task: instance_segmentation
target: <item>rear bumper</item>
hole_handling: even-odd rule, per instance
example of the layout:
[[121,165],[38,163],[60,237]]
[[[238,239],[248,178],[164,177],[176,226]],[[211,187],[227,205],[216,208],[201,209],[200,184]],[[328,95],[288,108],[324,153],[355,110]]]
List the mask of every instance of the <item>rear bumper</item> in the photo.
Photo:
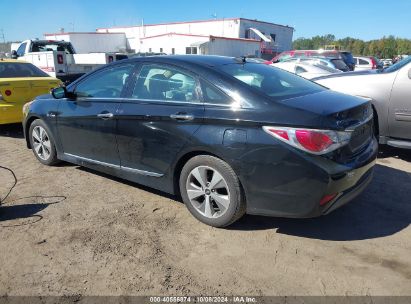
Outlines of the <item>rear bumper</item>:
[[[352,163],[342,165],[328,159],[315,157],[292,157],[288,154],[286,159],[280,160],[274,156],[271,160],[253,167],[251,176],[246,176],[247,180],[257,179],[249,183],[244,182],[247,202],[247,214],[294,218],[307,218],[321,216],[329,213],[351,201],[361,193],[371,181],[378,151],[378,142],[374,139],[365,150]],[[322,206],[320,204],[321,199],[328,195],[336,195],[334,199]]]
[[373,176],[373,168],[370,168],[362,177],[357,183],[356,185],[351,188],[346,190],[331,202],[326,205],[325,209],[323,209],[322,214],[326,215],[335,210],[343,206],[354,199],[363,192],[372,180]]

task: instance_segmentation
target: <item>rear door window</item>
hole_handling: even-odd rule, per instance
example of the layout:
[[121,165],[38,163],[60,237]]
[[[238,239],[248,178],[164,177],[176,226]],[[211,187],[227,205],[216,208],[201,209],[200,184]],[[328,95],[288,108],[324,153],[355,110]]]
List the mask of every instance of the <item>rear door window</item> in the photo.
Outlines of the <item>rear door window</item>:
[[201,87],[202,91],[203,99],[205,103],[224,105],[228,105],[231,103],[231,99],[224,93],[219,89],[214,86],[203,80],[201,82]]
[[183,72],[171,67],[160,65],[144,65],[141,70],[137,78],[134,89],[133,88],[132,98],[151,100],[172,101],[191,102],[195,102],[199,101],[196,90],[197,84],[195,78],[187,73]]

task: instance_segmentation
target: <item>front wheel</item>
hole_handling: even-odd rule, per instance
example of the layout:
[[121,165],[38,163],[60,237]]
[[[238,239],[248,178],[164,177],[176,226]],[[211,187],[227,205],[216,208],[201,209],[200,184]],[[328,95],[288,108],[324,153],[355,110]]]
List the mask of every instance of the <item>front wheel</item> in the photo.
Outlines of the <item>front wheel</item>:
[[58,162],[56,149],[54,141],[50,134],[51,133],[43,121],[39,119],[33,121],[30,126],[28,135],[30,140],[31,147],[33,152],[36,157],[42,164],[51,166]]
[[238,178],[234,171],[227,163],[216,157],[205,155],[201,155],[191,158],[185,165],[182,170],[179,183],[182,198],[185,204],[192,215],[205,224],[216,227],[224,227],[233,223],[244,215],[245,211],[245,198]]

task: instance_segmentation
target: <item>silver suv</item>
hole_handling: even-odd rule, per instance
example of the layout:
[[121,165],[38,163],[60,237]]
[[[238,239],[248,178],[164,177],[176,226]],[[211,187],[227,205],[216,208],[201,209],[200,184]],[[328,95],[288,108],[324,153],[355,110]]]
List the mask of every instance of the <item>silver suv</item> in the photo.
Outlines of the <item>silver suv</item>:
[[381,144],[387,144],[395,147],[411,149],[411,56],[384,70],[372,70],[360,72],[353,72],[330,75],[313,79],[316,82],[335,91],[371,99],[373,105],[375,124],[375,132],[378,137]]

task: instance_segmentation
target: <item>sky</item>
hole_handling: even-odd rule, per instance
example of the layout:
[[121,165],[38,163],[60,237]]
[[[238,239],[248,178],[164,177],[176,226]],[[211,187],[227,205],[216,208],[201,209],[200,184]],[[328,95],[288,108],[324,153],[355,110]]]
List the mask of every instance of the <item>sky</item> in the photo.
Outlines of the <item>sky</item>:
[[44,33],[58,32],[62,27],[67,31],[95,31],[98,27],[125,26],[141,24],[143,19],[145,24],[179,21],[202,20],[206,19],[240,17],[277,23],[295,27],[294,39],[301,37],[309,38],[316,35],[333,34],[338,38],[343,38],[348,36],[365,40],[377,39],[389,35],[411,39],[411,0],[396,0],[391,2],[384,0],[313,0],[309,1],[297,0],[202,0],[150,0],[119,0],[115,1],[79,0],[58,1],[54,0],[19,0],[17,5],[15,1],[1,0],[0,9],[0,42],[3,42],[2,31],[6,41],[17,41],[34,38],[42,38]]

